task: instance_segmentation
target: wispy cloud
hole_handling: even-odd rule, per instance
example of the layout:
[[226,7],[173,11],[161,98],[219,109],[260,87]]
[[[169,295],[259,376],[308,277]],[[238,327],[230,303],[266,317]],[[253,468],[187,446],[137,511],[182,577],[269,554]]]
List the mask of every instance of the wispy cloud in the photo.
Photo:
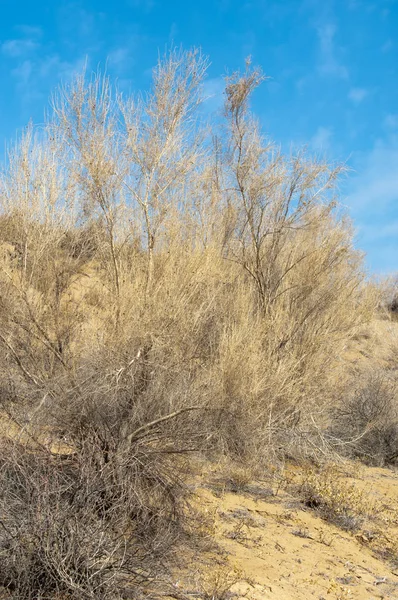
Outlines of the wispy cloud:
[[57,54],[52,54],[30,59],[26,59],[20,62],[11,72],[20,88],[27,87],[33,88],[38,87],[42,81],[50,79],[66,80],[72,77],[75,73],[83,68],[85,61],[85,57],[80,57],[73,61],[64,60]]
[[329,127],[320,126],[310,141],[310,146],[315,150],[321,150],[325,151],[329,149],[331,144],[331,139],[333,135],[333,130]]
[[33,62],[29,60],[25,60],[18,65],[18,66],[14,68],[11,72],[17,81],[18,85],[23,87],[28,85],[33,72]]
[[130,49],[127,47],[118,47],[111,51],[108,55],[107,63],[113,70],[120,71],[125,69],[130,59]]
[[248,30],[243,34],[242,53],[242,58],[244,59],[247,57],[255,54],[255,49],[257,42],[257,38],[256,33],[252,30]]
[[394,130],[398,130],[398,114],[389,114],[385,117],[384,122],[384,126],[388,129],[394,131]]
[[37,39],[42,37],[43,33],[43,31],[41,27],[23,24],[21,25],[17,25],[15,29],[21,33],[23,35],[27,37]]
[[387,39],[381,47],[381,51],[384,53],[386,53],[392,50],[394,46],[394,44],[392,40],[391,39]]
[[1,44],[1,52],[5,55],[9,57],[14,58],[25,56],[35,51],[39,46],[39,45],[35,40],[27,38],[29,39],[15,39],[7,40]]
[[130,32],[128,36],[122,35],[118,37],[114,46],[110,48],[107,54],[106,64],[112,74],[117,75],[119,83],[123,79],[124,83],[131,83],[132,66],[137,64],[137,57],[139,57],[143,46],[147,41],[147,37],[137,30],[138,31]]
[[355,104],[359,104],[368,96],[369,92],[369,91],[363,88],[357,88],[355,87],[350,89],[348,96],[349,100],[350,100]]
[[[83,68],[86,53],[79,50],[75,52],[68,52],[69,56],[65,58],[61,48],[54,51],[54,47],[44,41],[42,28],[23,24],[14,26],[14,31],[18,32],[18,37],[7,39],[0,43],[0,53],[9,73],[14,80],[18,102],[25,114],[31,113],[31,109],[40,102],[44,104],[46,98],[54,87],[61,81],[68,81],[75,72]],[[87,26],[90,22],[85,13],[78,26],[87,33]]]
[[351,188],[348,201],[354,210],[366,210],[368,215],[370,211],[386,210],[398,204],[398,145],[393,140],[389,142],[377,142],[372,151],[363,156],[356,167],[356,175],[350,178],[351,182]]
[[347,6],[349,10],[356,10],[360,8],[361,8],[362,4],[360,1],[361,0],[349,0]]
[[393,242],[398,236],[398,219],[386,224],[380,224],[374,225],[364,224],[359,227],[359,233],[362,240],[368,242],[373,242],[379,240],[384,240],[392,238]]
[[320,49],[320,60],[318,68],[320,73],[325,76],[331,76],[343,79],[348,79],[349,75],[347,67],[338,60],[337,54],[337,50],[335,42],[336,28],[332,23],[328,23],[317,28],[317,32]]
[[348,179],[348,195],[346,200],[358,229],[357,240],[359,247],[364,249],[368,255],[367,261],[370,268],[379,272],[388,273],[397,271],[398,241],[398,224],[396,208],[398,204],[398,144],[393,138],[389,140],[379,141],[370,152],[362,156],[356,166],[356,173]]
[[133,7],[138,8],[148,13],[152,11],[156,6],[157,4],[156,0],[128,0],[128,4]]
[[67,81],[71,79],[73,75],[82,70],[85,63],[85,57],[79,57],[73,61],[64,60],[57,54],[44,55],[18,61],[18,64],[11,70],[11,74],[15,81],[19,99],[25,110],[35,102],[39,101],[44,102],[52,88],[58,83]]
[[173,22],[170,27],[168,38],[170,44],[171,42],[171,44],[175,43],[179,33],[179,29],[177,23],[175,22]]
[[86,63],[86,57],[83,56],[79,57],[72,61],[64,60],[57,54],[53,54],[44,57],[36,63],[36,73],[43,79],[51,78],[55,77],[59,80],[65,81],[71,79],[77,72],[81,71]]
[[22,57],[26,58],[40,49],[40,39],[43,33],[41,28],[27,25],[18,25],[14,28],[19,34],[19,36],[14,38],[4,40],[0,45],[0,52],[6,57],[14,59]]
[[223,77],[219,77],[215,78],[210,78],[205,81],[203,87],[203,94],[205,101],[205,109],[209,112],[218,111],[222,106],[224,101],[224,97],[223,93],[225,88],[225,83]]

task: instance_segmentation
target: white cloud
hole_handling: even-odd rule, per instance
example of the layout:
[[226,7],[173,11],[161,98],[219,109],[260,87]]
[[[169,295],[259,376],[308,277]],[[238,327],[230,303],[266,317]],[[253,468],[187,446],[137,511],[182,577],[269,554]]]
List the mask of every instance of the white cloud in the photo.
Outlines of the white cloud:
[[130,53],[129,48],[125,47],[120,47],[115,49],[109,53],[107,61],[109,66],[117,70],[123,69],[126,65],[129,60]]
[[157,5],[157,4],[156,0],[128,0],[129,4],[134,7],[143,10],[148,13],[152,11]]
[[301,93],[302,93],[305,88],[310,81],[311,80],[309,76],[304,76],[302,77],[296,81],[295,85],[298,92]]
[[369,93],[367,89],[361,88],[352,88],[349,92],[348,97],[353,103],[358,104],[362,102],[366,97]]
[[367,242],[373,242],[377,240],[384,240],[388,238],[398,238],[398,220],[395,220],[389,223],[381,225],[374,225],[364,224],[359,226],[359,232],[361,239]]
[[39,44],[32,39],[15,39],[11,40],[7,40],[1,44],[1,49],[2,53],[7,56],[14,58],[24,56],[33,52],[38,48]]
[[330,147],[330,143],[333,133],[332,128],[320,126],[317,130],[314,136],[311,138],[310,143],[311,147],[315,150],[328,150]]
[[348,197],[349,204],[356,210],[364,210],[377,212],[390,208],[393,204],[398,206],[398,145],[393,140],[388,142],[379,141],[370,153],[362,157],[359,163],[356,167],[356,174],[350,178],[350,193]]
[[58,83],[70,80],[75,74],[83,69],[86,59],[81,57],[72,62],[62,60],[58,54],[44,56],[40,58],[22,60],[11,72],[15,80],[19,98],[22,105],[26,111],[33,103],[38,101],[43,102],[48,95]]
[[62,60],[58,54],[50,55],[44,57],[35,64],[36,72],[41,79],[56,78],[59,80],[70,80],[75,74],[83,69],[86,63],[86,59],[83,57],[79,57],[73,62]]
[[254,54],[255,54],[255,49],[257,42],[257,37],[254,31],[252,30],[248,30],[244,35],[242,47],[241,52],[242,50],[242,58],[246,59],[245,58]]
[[341,64],[336,56],[336,50],[335,41],[336,27],[331,23],[318,27],[317,31],[320,48],[320,56],[319,71],[322,75],[335,77],[343,79],[348,79],[349,75],[348,70],[343,64]]

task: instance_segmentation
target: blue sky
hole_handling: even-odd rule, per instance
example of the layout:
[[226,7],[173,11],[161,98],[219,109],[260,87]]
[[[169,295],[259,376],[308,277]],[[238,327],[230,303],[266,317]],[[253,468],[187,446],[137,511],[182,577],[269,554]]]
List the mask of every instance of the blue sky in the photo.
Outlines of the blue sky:
[[212,61],[205,90],[213,95],[208,107],[217,108],[221,98],[222,74],[244,66],[244,58],[250,54],[255,64],[260,64],[270,79],[256,92],[254,106],[266,133],[286,148],[306,144],[310,150],[347,163],[353,169],[341,186],[342,201],[348,207],[357,230],[357,244],[367,252],[367,264],[370,272],[391,273],[398,269],[398,0],[192,0],[119,0],[43,1],[1,0],[0,37],[0,142],[3,146],[29,121],[42,122],[50,93],[59,81],[68,79],[88,61],[90,69],[106,63],[108,71],[125,90],[145,89],[150,81],[151,68],[167,45],[200,46]]

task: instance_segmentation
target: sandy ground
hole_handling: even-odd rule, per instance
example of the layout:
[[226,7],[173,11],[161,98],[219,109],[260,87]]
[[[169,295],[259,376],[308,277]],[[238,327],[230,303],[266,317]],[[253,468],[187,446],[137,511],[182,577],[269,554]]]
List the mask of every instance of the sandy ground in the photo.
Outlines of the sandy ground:
[[354,466],[343,478],[376,500],[378,508],[373,518],[380,539],[373,541],[367,522],[359,531],[347,532],[323,520],[317,512],[306,507],[285,490],[273,495],[270,488],[261,484],[248,486],[249,493],[232,493],[210,485],[197,484],[196,503],[212,523],[211,535],[218,547],[196,557],[185,572],[188,596],[212,600],[223,600],[230,598],[253,600],[272,598],[276,600],[337,599],[398,599],[398,556],[383,561],[383,535],[391,541],[398,540],[398,473],[385,469],[358,467]]

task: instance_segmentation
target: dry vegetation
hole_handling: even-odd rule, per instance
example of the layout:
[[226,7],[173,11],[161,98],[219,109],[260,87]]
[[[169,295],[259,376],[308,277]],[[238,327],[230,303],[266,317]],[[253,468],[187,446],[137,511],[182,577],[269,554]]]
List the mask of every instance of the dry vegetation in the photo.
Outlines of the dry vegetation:
[[373,287],[365,285],[361,254],[353,248],[350,222],[341,213],[336,200],[338,179],[344,169],[303,153],[285,155],[262,134],[249,108],[250,96],[264,77],[250,66],[226,79],[224,116],[208,123],[201,105],[207,62],[198,52],[171,51],[155,67],[151,92],[146,97],[124,97],[103,75],[82,75],[54,95],[51,114],[43,127],[29,126],[9,152],[0,181],[0,331],[1,411],[13,435],[3,436],[0,466],[0,583],[13,599],[98,599],[181,597],[169,582],[167,574],[177,545],[191,543],[186,481],[192,452],[211,458],[225,456],[241,462],[238,481],[247,480],[245,469],[288,458],[315,458],[336,453],[354,455],[383,464],[396,461],[398,422],[396,380],[393,368],[362,376],[359,390],[352,375],[339,362],[348,344],[374,315],[379,299]]
[[221,485],[227,465],[214,466],[210,477],[198,480],[197,497],[211,522],[211,539],[217,542],[218,548],[200,552],[185,570],[185,579],[179,574],[180,588],[201,591],[199,596],[219,600],[231,599],[242,600],[317,600],[329,598],[335,600],[366,600],[373,599],[396,600],[398,591],[398,479],[392,470],[371,467],[341,461],[322,469],[313,465],[301,466],[287,465],[286,469],[264,474],[243,491],[237,492]]

